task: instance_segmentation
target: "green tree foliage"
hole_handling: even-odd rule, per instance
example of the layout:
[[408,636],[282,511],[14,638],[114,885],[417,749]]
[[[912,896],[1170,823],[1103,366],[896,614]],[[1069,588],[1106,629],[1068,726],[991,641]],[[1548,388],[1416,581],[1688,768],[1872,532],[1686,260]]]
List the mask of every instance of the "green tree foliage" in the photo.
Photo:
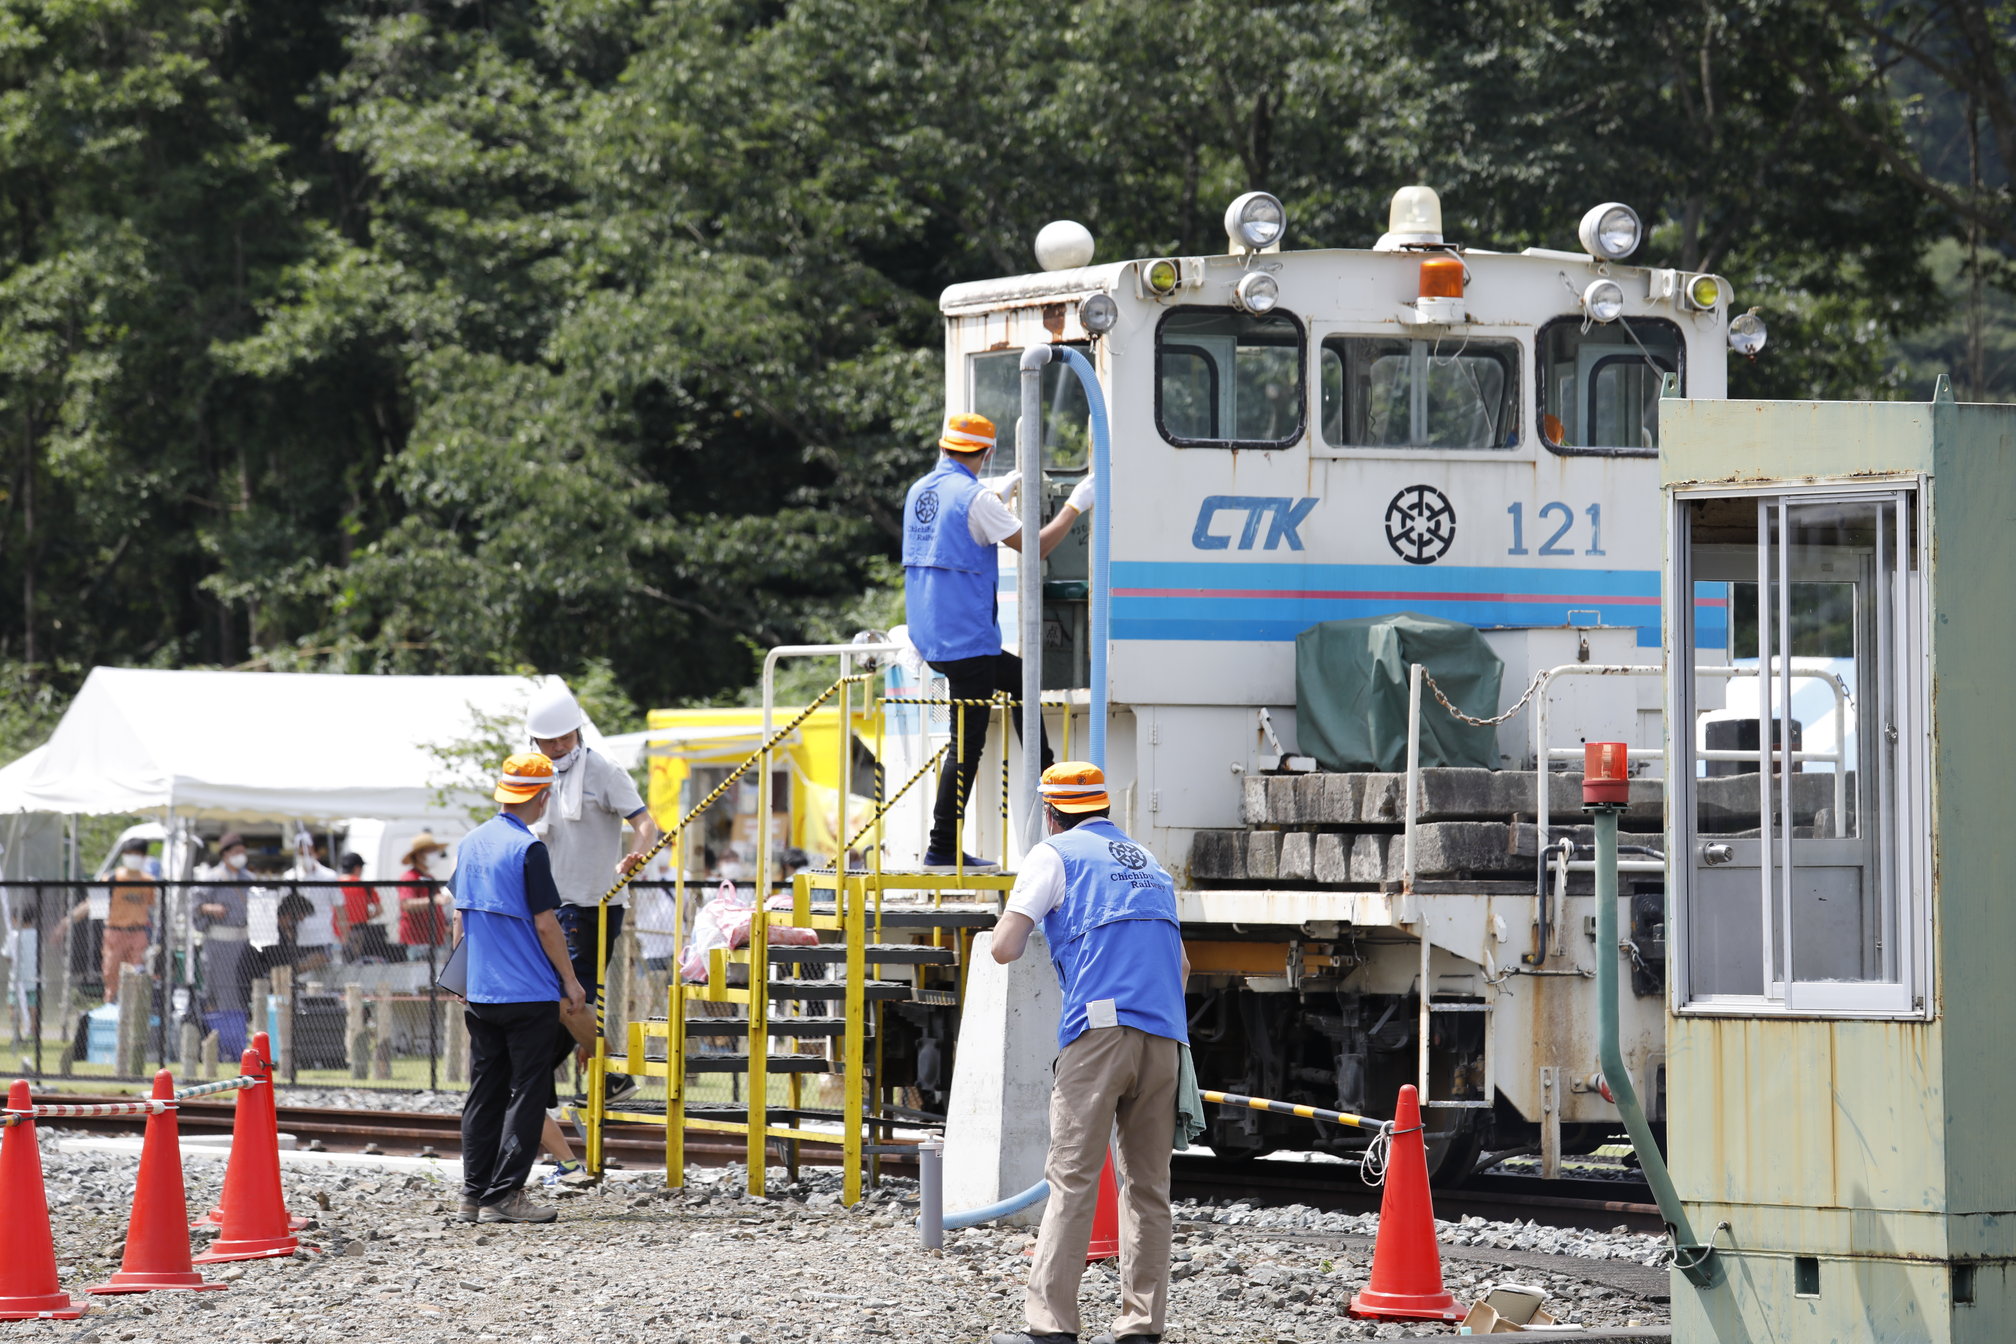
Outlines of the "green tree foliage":
[[1093,227],[1105,257],[1218,250],[1223,202],[1252,186],[1283,196],[1299,246],[1364,246],[1378,235],[1392,188],[1418,179],[1442,190],[1451,236],[1480,246],[1567,245],[1580,211],[1601,198],[1634,202],[1652,227],[1642,260],[1719,270],[1772,322],[1772,349],[1733,379],[1739,394],[1899,395],[1901,339],[1921,361],[1943,352],[1941,285],[2006,286],[2009,6],[1978,0],[1757,0],[1653,7],[1624,0],[1249,1],[651,0],[0,0],[0,655],[26,684],[60,689],[93,662],[457,672],[527,669],[608,677],[651,704],[745,687],[764,644],[838,635],[887,616],[900,489],[923,466],[942,398],[936,297],[947,283],[1026,270],[1035,228],[1066,214]]

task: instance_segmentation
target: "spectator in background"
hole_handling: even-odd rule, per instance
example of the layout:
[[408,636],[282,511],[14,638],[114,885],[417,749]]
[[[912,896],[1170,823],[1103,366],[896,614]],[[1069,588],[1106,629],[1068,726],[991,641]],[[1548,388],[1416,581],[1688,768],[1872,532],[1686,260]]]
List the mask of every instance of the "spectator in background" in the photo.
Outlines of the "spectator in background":
[[423,831],[414,837],[401,861],[405,865],[398,890],[400,906],[398,940],[406,947],[408,960],[429,960],[447,940],[447,909],[451,898],[445,888],[431,885],[433,856],[446,850],[429,832]]
[[277,939],[273,945],[259,949],[250,960],[251,978],[269,977],[274,969],[285,965],[297,973],[321,968],[329,964],[326,945],[304,943],[301,936],[303,924],[314,916],[316,906],[301,893],[291,892],[280,900],[276,913]]
[[342,856],[343,886],[341,890],[342,902],[336,914],[345,959],[351,962],[392,959],[383,924],[378,922],[383,912],[383,902],[375,887],[364,884],[361,880],[365,861],[361,855],[351,852]]
[[248,850],[241,835],[229,831],[218,839],[219,863],[198,867],[197,876],[205,885],[192,889],[193,922],[202,939],[201,958],[204,995],[210,1011],[246,1015],[249,983],[245,961],[248,947]]
[[[298,942],[301,947],[320,951],[326,963],[335,961],[342,935],[336,926],[341,893],[333,886],[316,885],[297,889],[294,893],[310,903],[311,911],[298,923]],[[305,828],[297,828],[294,845],[296,861],[285,877],[309,883],[329,883],[337,880],[340,874],[326,865],[326,844],[314,839]]]
[[[123,845],[108,888],[107,905],[100,933],[100,959],[105,1003],[116,1004],[123,967],[146,965],[152,914],[158,891],[148,868],[148,841],[135,837]],[[90,900],[81,901],[65,916],[61,926],[67,930],[89,928]]]

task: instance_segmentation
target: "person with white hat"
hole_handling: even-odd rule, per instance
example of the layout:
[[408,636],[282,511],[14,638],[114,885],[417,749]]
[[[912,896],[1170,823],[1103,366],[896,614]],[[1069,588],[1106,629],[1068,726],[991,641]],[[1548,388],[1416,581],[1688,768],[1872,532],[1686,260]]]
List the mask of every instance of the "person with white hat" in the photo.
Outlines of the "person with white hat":
[[[553,795],[542,830],[562,904],[558,914],[576,976],[587,990],[591,1006],[600,1003],[604,966],[598,957],[601,898],[616,880],[642,863],[659,833],[630,774],[582,741],[588,718],[563,683],[554,678],[535,696],[528,713],[527,731],[535,748],[551,759],[555,773]],[[628,889],[609,901],[607,943],[611,952],[623,929]],[[606,1099],[612,1103],[636,1090],[636,1083],[625,1074],[606,1074]],[[623,833],[626,824],[631,836],[626,852]]]
[[549,808],[555,775],[551,761],[538,753],[519,753],[505,760],[493,793],[502,810],[462,839],[451,889],[465,955],[465,1021],[469,1031],[471,1076],[462,1116],[463,1195],[459,1212],[464,1221],[544,1223],[558,1216],[554,1208],[532,1204],[523,1189],[537,1155],[561,1039],[561,1011],[579,1012],[586,1000],[555,914],[561,905],[546,846],[531,829]]
[[[996,445],[995,425],[983,415],[958,413],[948,416],[938,444],[942,454],[936,468],[913,484],[906,495],[902,552],[908,636],[922,658],[946,679],[952,700],[987,700],[998,690],[1021,697],[1021,659],[1004,651],[998,623],[998,545],[1021,551],[1021,522],[995,488],[1000,483],[979,478]],[[955,749],[955,769],[942,770],[924,866],[991,866],[987,861],[959,853],[958,831],[985,746],[989,714],[969,707]],[[1093,503],[1092,477],[1089,472],[1038,536],[1041,555],[1046,558]],[[1037,715],[1042,763],[1048,767],[1052,758]],[[1022,709],[1012,711],[1017,737],[1024,735]]]
[[1040,787],[1048,836],[1027,855],[991,941],[992,956],[1002,964],[1020,959],[1039,920],[1064,997],[1050,1106],[1049,1195],[1025,1296],[1026,1331],[992,1335],[991,1344],[1073,1344],[1080,1332],[1079,1295],[1099,1185],[1110,1142],[1123,1193],[1120,1232],[1121,1311],[1110,1332],[1091,1344],[1151,1344],[1162,1337],[1170,1283],[1170,1166],[1187,1021],[1184,994],[1190,966],[1182,945],[1172,878],[1155,859],[1110,822],[1110,794],[1098,766],[1067,761],[1044,771]]

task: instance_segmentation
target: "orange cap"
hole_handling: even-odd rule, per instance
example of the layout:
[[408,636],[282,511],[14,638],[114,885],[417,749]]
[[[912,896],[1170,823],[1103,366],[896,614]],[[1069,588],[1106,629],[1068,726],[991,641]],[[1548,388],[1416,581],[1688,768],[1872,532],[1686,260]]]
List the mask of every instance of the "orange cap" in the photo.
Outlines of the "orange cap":
[[955,413],[947,416],[939,444],[940,449],[964,453],[986,452],[996,446],[996,427],[992,421],[981,415],[970,413]]
[[551,760],[541,753],[529,752],[514,754],[506,759],[493,794],[494,799],[500,803],[516,803],[528,801],[553,783],[554,773]]
[[1110,798],[1102,771],[1095,765],[1085,762],[1060,762],[1043,771],[1039,791],[1045,803],[1061,812],[1078,813],[1102,810],[1110,807]]

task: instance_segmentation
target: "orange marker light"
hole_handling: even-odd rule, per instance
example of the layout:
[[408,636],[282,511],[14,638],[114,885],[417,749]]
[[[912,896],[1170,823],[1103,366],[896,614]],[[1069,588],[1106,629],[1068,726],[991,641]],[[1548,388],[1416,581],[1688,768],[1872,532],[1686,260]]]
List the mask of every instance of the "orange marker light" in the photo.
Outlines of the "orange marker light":
[[1454,257],[1439,256],[1425,259],[1420,263],[1419,296],[1423,298],[1462,298],[1464,294],[1464,264]]
[[1583,795],[1585,805],[1614,804],[1628,804],[1629,791],[1628,774],[1628,749],[1626,744],[1613,742],[1591,742],[1585,744]]

